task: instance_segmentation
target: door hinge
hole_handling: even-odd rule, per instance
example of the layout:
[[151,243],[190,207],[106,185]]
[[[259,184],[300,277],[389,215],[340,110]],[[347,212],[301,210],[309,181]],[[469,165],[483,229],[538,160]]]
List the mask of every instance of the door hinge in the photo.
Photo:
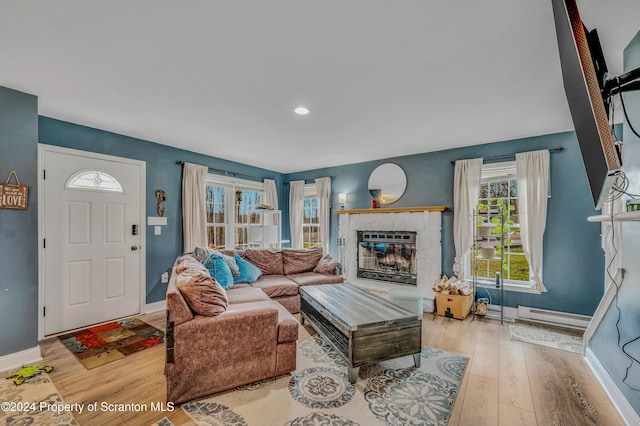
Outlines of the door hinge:
[[46,315],[46,306],[44,306],[43,309],[43,317],[47,316]]

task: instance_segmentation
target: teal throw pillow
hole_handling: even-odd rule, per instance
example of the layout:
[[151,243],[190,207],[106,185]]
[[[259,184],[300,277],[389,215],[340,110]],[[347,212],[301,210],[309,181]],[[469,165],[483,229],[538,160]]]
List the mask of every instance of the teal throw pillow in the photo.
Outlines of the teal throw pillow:
[[217,252],[213,252],[204,263],[204,265],[211,275],[226,291],[233,287],[234,281],[233,276],[229,267],[221,254]]
[[262,275],[262,271],[257,267],[246,260],[235,254],[235,260],[239,268],[239,272],[240,272],[238,277],[233,277],[234,282],[250,283],[249,284],[254,282]]

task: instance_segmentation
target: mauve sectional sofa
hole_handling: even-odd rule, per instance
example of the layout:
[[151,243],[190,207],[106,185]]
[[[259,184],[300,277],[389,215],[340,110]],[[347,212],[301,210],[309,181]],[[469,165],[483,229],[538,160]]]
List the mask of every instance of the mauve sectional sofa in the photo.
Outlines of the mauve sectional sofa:
[[300,310],[299,285],[340,283],[343,277],[335,274],[337,262],[329,257],[324,257],[320,250],[268,249],[251,249],[237,254],[261,269],[263,275],[252,284],[236,284],[227,292],[210,275],[209,271],[190,254],[179,257],[174,265],[167,291],[167,322],[165,375],[167,380],[167,400],[177,404],[252,382],[288,373],[296,369],[296,344],[298,336],[298,322],[292,314]]

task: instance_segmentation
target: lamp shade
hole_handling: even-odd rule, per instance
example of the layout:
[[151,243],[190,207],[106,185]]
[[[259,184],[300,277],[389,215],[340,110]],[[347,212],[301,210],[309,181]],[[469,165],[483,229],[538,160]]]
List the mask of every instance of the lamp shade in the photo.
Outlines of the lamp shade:
[[341,204],[345,204],[347,201],[347,194],[345,193],[339,193],[338,196],[338,202]]

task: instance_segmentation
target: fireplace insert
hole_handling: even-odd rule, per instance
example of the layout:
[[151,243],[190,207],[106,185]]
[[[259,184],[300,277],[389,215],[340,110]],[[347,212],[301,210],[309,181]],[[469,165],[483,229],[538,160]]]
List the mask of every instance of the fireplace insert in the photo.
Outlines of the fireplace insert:
[[357,231],[358,242],[357,265],[357,277],[362,278],[415,286],[417,285],[416,262],[416,232],[406,231]]

